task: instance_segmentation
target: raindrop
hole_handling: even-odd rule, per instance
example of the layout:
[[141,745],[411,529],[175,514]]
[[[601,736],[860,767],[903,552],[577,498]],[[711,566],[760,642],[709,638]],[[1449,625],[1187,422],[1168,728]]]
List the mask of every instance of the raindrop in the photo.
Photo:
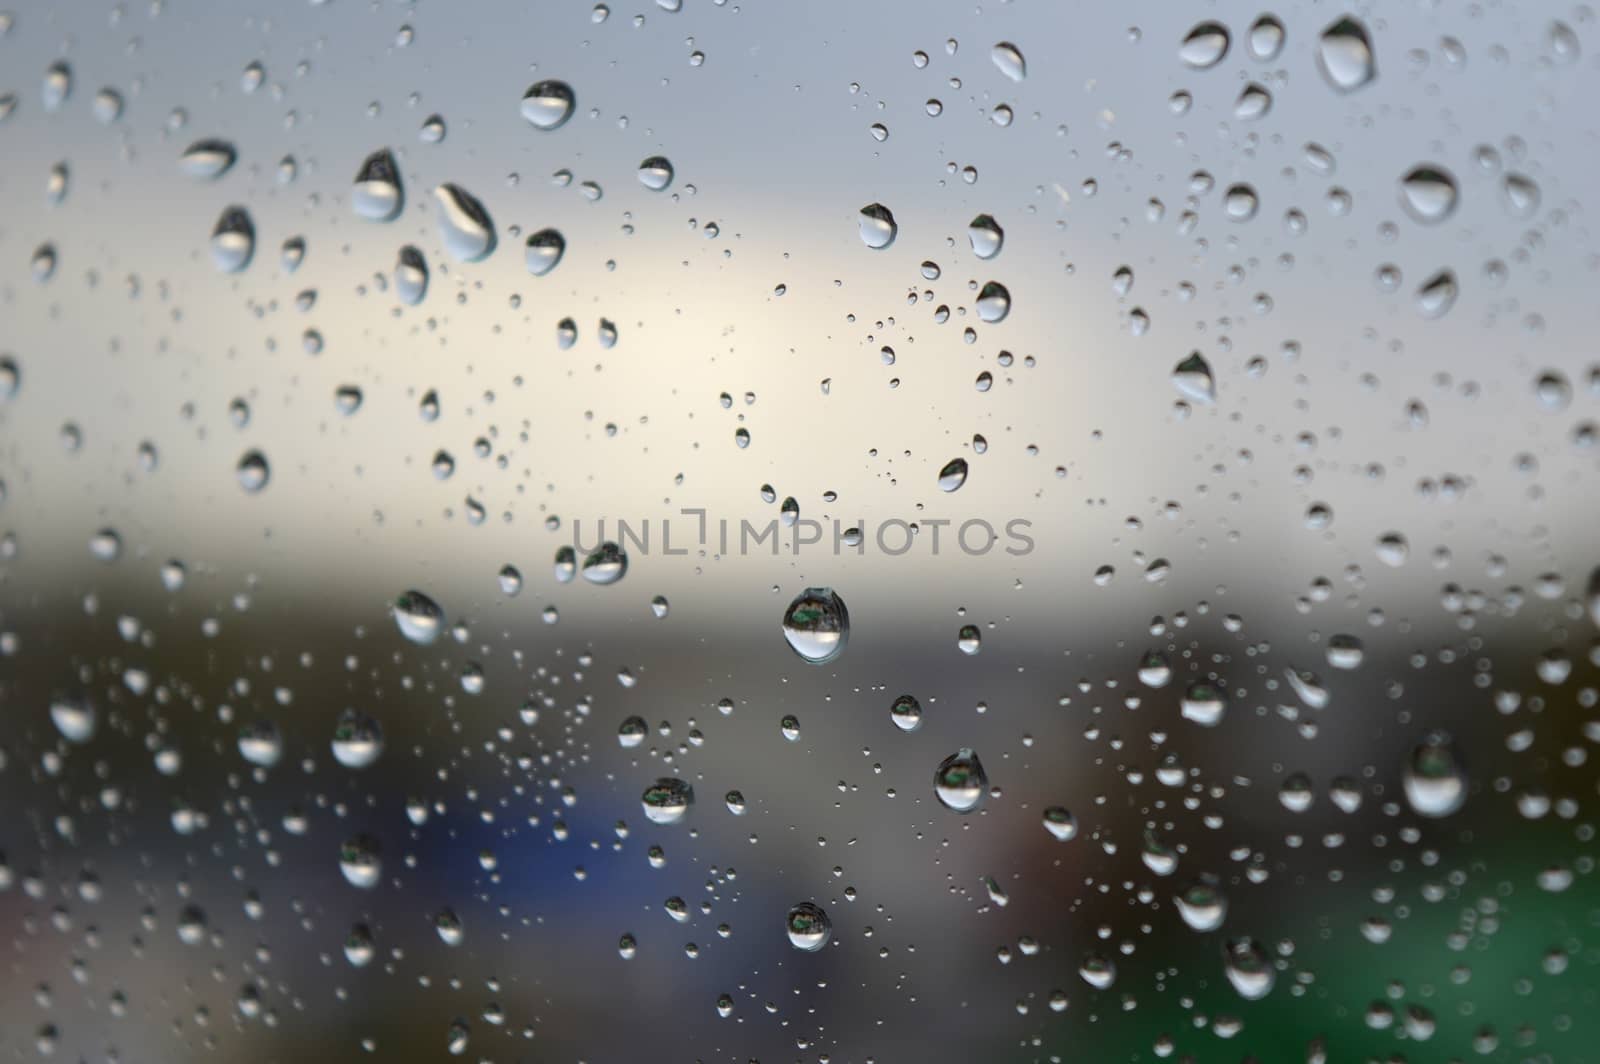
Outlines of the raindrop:
[[987,214],[979,214],[968,224],[967,233],[972,252],[979,258],[986,260],[992,259],[1001,252],[1004,241],[1004,231],[993,217]]
[[1269,14],[1262,14],[1250,27],[1248,37],[1249,50],[1254,58],[1264,63],[1276,58],[1284,45],[1286,33],[1283,25],[1276,17]]
[[1229,33],[1223,25],[1214,21],[1203,21],[1194,26],[1184,38],[1179,49],[1179,57],[1188,66],[1195,69],[1207,69],[1219,63],[1226,56],[1230,43]]
[[525,120],[538,129],[547,131],[557,129],[569,119],[575,108],[575,96],[573,90],[564,81],[546,80],[535,83],[527,90],[521,102],[521,113]]
[[497,238],[492,220],[481,203],[468,192],[456,185],[447,183],[437,187],[434,193],[441,233],[446,248],[453,257],[463,262],[474,262],[483,259],[494,250]]
[[1026,76],[1026,63],[1023,55],[1016,45],[1009,42],[999,42],[992,46],[990,55],[993,62],[1003,75],[1014,82],[1021,82]]
[[1218,687],[1206,681],[1196,681],[1188,687],[1180,702],[1180,710],[1183,718],[1206,727],[1214,727],[1220,722],[1226,711],[1226,703],[1222,690]]
[[394,273],[394,286],[397,298],[403,303],[414,306],[421,303],[427,292],[430,276],[426,261],[420,249],[412,245],[405,245],[399,251]]
[[1428,734],[1413,750],[1404,768],[1403,787],[1408,803],[1418,815],[1431,818],[1447,817],[1460,809],[1466,798],[1467,782],[1454,742],[1447,733],[1436,731]]
[[250,263],[255,248],[255,229],[249,213],[241,206],[230,206],[223,211],[213,229],[210,247],[213,263],[221,271],[232,273],[241,271]]
[[236,473],[239,484],[247,493],[254,494],[262,490],[268,483],[270,476],[270,468],[266,458],[259,450],[252,450],[245,453],[238,462]]
[[1424,224],[1436,224],[1447,219],[1454,210],[1458,199],[1458,189],[1454,177],[1443,168],[1431,165],[1419,165],[1404,175],[1400,182],[1400,196],[1402,205],[1413,219]]
[[375,763],[383,753],[384,741],[381,727],[376,720],[353,709],[345,709],[339,718],[331,742],[333,757],[343,766],[356,769],[366,768]]
[[874,249],[887,248],[895,239],[897,232],[897,225],[892,214],[888,208],[878,203],[873,203],[861,209],[859,213],[859,232],[861,240],[868,247]]
[[1176,364],[1171,373],[1171,379],[1174,386],[1181,395],[1197,402],[1209,404],[1215,401],[1215,386],[1210,365],[1197,351]]
[[543,277],[552,271],[560,263],[567,245],[562,234],[553,228],[544,228],[530,235],[526,240],[525,262],[528,272],[537,277]]
[[201,180],[213,180],[227,172],[236,163],[237,153],[232,143],[224,140],[209,138],[194,142],[180,155],[180,167],[189,177]]
[[1009,291],[998,282],[990,281],[983,285],[976,302],[976,309],[978,316],[983,322],[993,324],[1003,321],[1009,313],[1011,306]]
[[395,158],[386,147],[367,155],[356,176],[351,196],[351,207],[358,216],[368,220],[386,222],[398,216],[404,205],[403,188]]
[[611,585],[621,580],[628,570],[628,557],[617,543],[608,541],[602,543],[584,559],[581,570],[582,577],[590,583],[601,586]]
[[940,471],[937,482],[939,489],[947,493],[957,491],[966,481],[968,474],[968,464],[966,459],[958,457],[948,462]]
[[1324,29],[1319,39],[1317,57],[1322,74],[1331,87],[1340,92],[1351,92],[1369,83],[1376,75],[1375,61],[1370,39],[1366,27],[1356,19],[1347,16],[1337,20]]
[[653,823],[661,825],[677,824],[684,819],[693,800],[693,790],[689,783],[679,778],[663,777],[644,790],[641,800],[645,816]]
[[936,770],[934,780],[935,794],[942,805],[956,813],[967,814],[977,810],[985,798],[988,786],[987,776],[977,754],[971,748],[963,748],[941,761]]
[[418,645],[429,645],[437,639],[445,628],[445,617],[443,609],[432,599],[420,591],[410,590],[401,594],[394,603],[394,615],[399,629],[405,638]]
[[806,589],[791,602],[783,615],[782,631],[792,650],[803,660],[812,664],[824,664],[837,658],[845,649],[849,636],[849,617],[844,602],[830,587],[812,587]]
[[637,173],[640,183],[646,188],[652,191],[664,191],[671,183],[674,176],[674,170],[670,161],[663,156],[651,156],[640,163]]
[[905,694],[895,699],[890,708],[891,720],[903,732],[912,732],[920,728],[922,721],[922,709],[918,700],[913,695]]
[[831,920],[820,907],[810,902],[801,902],[792,907],[787,914],[786,927],[789,940],[796,949],[808,952],[815,952],[824,948],[830,940],[832,931]]
[[1076,837],[1079,829],[1076,817],[1067,809],[1061,806],[1052,806],[1045,809],[1042,816],[1043,825],[1050,835],[1058,841],[1070,841]]

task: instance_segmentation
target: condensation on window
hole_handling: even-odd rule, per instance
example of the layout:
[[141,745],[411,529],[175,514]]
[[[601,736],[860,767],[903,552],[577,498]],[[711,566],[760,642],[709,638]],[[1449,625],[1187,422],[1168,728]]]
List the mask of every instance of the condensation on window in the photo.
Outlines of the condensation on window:
[[13,3],[0,17],[0,561],[0,1054],[11,1060],[796,1061],[1593,1061],[1599,1040],[1594,748],[1600,743],[1600,358],[1593,192],[1600,29],[1588,5],[1099,4],[688,0]]

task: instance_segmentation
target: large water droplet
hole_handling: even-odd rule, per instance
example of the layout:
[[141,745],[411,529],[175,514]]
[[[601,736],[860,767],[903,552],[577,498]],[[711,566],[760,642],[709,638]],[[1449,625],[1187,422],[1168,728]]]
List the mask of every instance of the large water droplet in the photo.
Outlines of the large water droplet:
[[345,841],[341,846],[339,854],[340,869],[346,880],[352,885],[362,889],[372,889],[378,885],[382,874],[381,849],[376,839],[364,834],[359,834]]
[[1248,42],[1252,56],[1263,63],[1276,58],[1283,46],[1286,34],[1282,24],[1274,15],[1264,14],[1256,19],[1249,29]]
[[406,244],[399,250],[394,275],[394,285],[397,298],[407,305],[418,305],[424,298],[428,288],[430,273],[425,259],[419,248]]
[[538,129],[547,131],[556,129],[566,122],[575,109],[575,95],[571,87],[564,82],[553,80],[545,80],[536,83],[527,90],[521,102],[521,113],[525,120]]
[[1190,356],[1177,363],[1171,374],[1172,383],[1179,393],[1187,398],[1197,402],[1209,404],[1215,401],[1215,384],[1209,364],[1198,352],[1192,352]]
[[637,173],[640,183],[646,188],[653,191],[664,191],[673,182],[674,170],[670,161],[662,156],[651,156],[640,163]]
[[922,724],[922,708],[918,700],[910,694],[903,694],[894,700],[890,708],[891,720],[902,731],[909,732],[917,730]]
[[991,59],[1000,72],[1013,82],[1021,82],[1026,76],[1026,63],[1023,55],[1016,45],[1009,42],[999,42],[991,47]]
[[808,952],[816,952],[825,947],[831,938],[831,921],[824,910],[812,902],[801,902],[792,907],[787,914],[786,927],[789,940],[796,949]]
[[398,216],[404,205],[403,187],[395,158],[386,147],[373,152],[366,158],[355,177],[351,197],[351,207],[360,218],[376,221],[389,221]]
[[1337,20],[1324,29],[1319,39],[1317,56],[1319,68],[1329,85],[1339,92],[1351,92],[1371,82],[1376,74],[1375,59],[1367,29],[1360,21],[1347,16]]
[[445,627],[445,615],[443,609],[427,595],[417,590],[408,590],[397,598],[394,605],[394,614],[399,631],[410,641],[419,645],[429,645],[437,639]]
[[1196,681],[1190,685],[1181,699],[1180,706],[1181,715],[1188,720],[1206,727],[1214,727],[1220,722],[1226,711],[1226,700],[1220,688],[1206,681]]
[[230,206],[222,212],[212,232],[210,249],[213,262],[218,269],[230,273],[242,271],[250,262],[255,248],[255,229],[249,213],[242,206]]
[[1453,307],[1460,290],[1453,270],[1446,268],[1441,270],[1422,283],[1416,294],[1416,305],[1422,316],[1428,319],[1437,319],[1444,316]]
[[976,753],[971,748],[963,748],[941,761],[936,770],[934,781],[935,794],[942,805],[956,813],[967,814],[979,808],[987,793],[988,781],[985,771]]
[[190,177],[201,180],[213,180],[223,175],[233,166],[237,158],[236,149],[229,141],[209,138],[197,141],[190,145],[180,157],[180,168]]
[[966,481],[968,474],[968,464],[966,459],[959,457],[953,459],[940,470],[937,483],[940,490],[948,493],[958,490]]
[[990,281],[984,284],[976,301],[976,309],[978,316],[983,322],[993,324],[1003,321],[1009,314],[1011,307],[1011,298],[1008,290],[1001,283]]
[[1230,42],[1229,33],[1223,25],[1214,21],[1204,21],[1195,25],[1184,38],[1179,47],[1179,57],[1186,65],[1196,69],[1205,69],[1215,66],[1226,56]]
[[587,555],[582,564],[581,572],[584,579],[593,584],[604,586],[616,583],[626,574],[628,567],[628,557],[617,543],[609,541],[602,543]]
[[859,213],[859,232],[862,242],[871,249],[882,249],[888,247],[895,239],[897,232],[897,225],[892,214],[888,208],[879,203],[874,203],[862,208]]
[[485,258],[494,250],[497,238],[493,223],[487,211],[475,197],[457,185],[446,183],[437,187],[434,193],[441,235],[446,248],[453,257],[463,262],[474,262]]
[[693,791],[691,785],[682,779],[664,776],[645,789],[641,798],[644,814],[651,822],[662,825],[677,824],[684,819],[693,800]]
[[368,767],[377,761],[383,752],[384,744],[382,729],[376,720],[353,709],[345,709],[339,718],[331,742],[332,754],[342,766],[358,769]]
[[545,276],[557,266],[563,257],[566,245],[565,239],[560,232],[552,228],[544,228],[530,235],[526,240],[525,262],[528,272],[537,277]]
[[1424,224],[1436,224],[1445,220],[1454,211],[1458,198],[1458,189],[1454,177],[1442,167],[1426,164],[1415,167],[1404,175],[1400,182],[1400,196],[1402,205],[1413,219]]
[[80,744],[88,742],[95,733],[97,725],[97,715],[93,706],[86,701],[74,698],[58,698],[52,702],[49,709],[51,721],[64,738],[73,743]]
[[830,587],[812,587],[805,590],[792,601],[783,615],[782,631],[790,646],[799,657],[811,664],[824,664],[837,658],[845,649],[849,636],[849,616],[844,602]]
[[1183,922],[1191,929],[1202,933],[1214,930],[1221,926],[1226,917],[1228,905],[1217,879],[1209,875],[1202,875],[1173,900]]
[[1403,788],[1408,801],[1414,811],[1423,817],[1438,818],[1449,816],[1461,808],[1466,798],[1467,782],[1453,739],[1446,733],[1437,731],[1428,734],[1412,752],[1403,771]]
[[1231,985],[1246,1000],[1258,1000],[1266,996],[1273,989],[1276,979],[1276,971],[1266,951],[1251,937],[1230,940],[1222,947],[1226,975]]
[[978,258],[986,260],[991,259],[998,255],[1002,249],[1004,240],[1004,233],[1002,228],[993,217],[987,214],[979,214],[968,224],[967,233],[972,250]]
[[248,493],[254,494],[262,490],[267,484],[270,478],[270,466],[264,454],[256,449],[245,453],[238,462],[236,472],[238,483]]

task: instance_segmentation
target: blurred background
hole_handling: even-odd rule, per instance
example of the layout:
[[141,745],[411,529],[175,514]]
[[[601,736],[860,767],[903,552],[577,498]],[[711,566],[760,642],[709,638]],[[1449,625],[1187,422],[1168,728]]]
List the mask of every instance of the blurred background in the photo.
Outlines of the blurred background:
[[[0,799],[0,1048],[8,1057],[110,1060],[882,1061],[1595,1060],[1600,983],[1594,830],[1597,673],[1597,250],[1583,199],[1595,173],[1599,32],[1588,6],[854,4],[155,1],[15,4],[0,17]],[[781,621],[808,587],[831,588],[848,607],[849,641],[831,662],[803,661]],[[594,547],[600,522],[653,528],[612,582],[562,549]],[[963,748],[982,759],[981,805],[963,815],[935,796],[935,768]],[[1031,550],[955,550],[957,527],[1025,522]],[[640,796],[668,776],[694,788],[678,823],[648,818]],[[803,901],[828,915],[827,945],[796,949],[786,918]],[[739,549],[739,527],[777,521],[783,542]],[[919,700],[920,727],[903,731],[889,710],[901,694]],[[862,549],[836,547],[833,523],[863,530]]]

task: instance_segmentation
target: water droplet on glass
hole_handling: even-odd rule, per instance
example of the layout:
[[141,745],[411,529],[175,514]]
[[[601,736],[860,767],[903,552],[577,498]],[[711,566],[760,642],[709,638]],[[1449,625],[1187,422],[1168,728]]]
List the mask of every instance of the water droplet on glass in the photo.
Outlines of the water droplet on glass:
[[1023,55],[1016,45],[1009,42],[999,42],[992,46],[990,55],[994,64],[1001,73],[1013,82],[1021,82],[1026,77],[1026,63]]
[[987,214],[979,214],[968,224],[967,233],[973,253],[980,259],[989,260],[998,255],[1002,249],[1004,240],[1004,231],[993,217]]
[[1009,313],[1011,306],[1009,291],[998,282],[990,281],[983,284],[976,302],[976,309],[978,316],[983,322],[993,324],[1003,321]]
[[1453,740],[1447,733],[1437,731],[1428,734],[1413,750],[1403,770],[1403,789],[1411,808],[1419,815],[1431,818],[1442,818],[1455,813],[1464,804],[1467,790],[1467,780]]
[[1171,379],[1174,386],[1181,395],[1196,402],[1209,404],[1215,401],[1215,384],[1209,364],[1198,352],[1192,352],[1190,356],[1177,363],[1171,374]]
[[945,492],[953,492],[959,489],[966,481],[968,474],[968,464],[966,459],[957,457],[945,465],[940,471],[937,482],[940,489]]
[[1229,33],[1223,25],[1214,21],[1203,21],[1194,26],[1182,40],[1179,50],[1179,56],[1183,63],[1194,69],[1205,69],[1215,66],[1226,56],[1230,43]]
[[1442,167],[1431,165],[1419,165],[1405,174],[1400,181],[1401,204],[1413,219],[1424,224],[1436,224],[1445,220],[1454,211],[1458,198],[1458,189],[1454,177]]
[[268,483],[270,476],[270,469],[267,459],[260,451],[252,450],[245,453],[238,462],[236,473],[239,484],[248,493],[254,494],[262,490]]
[[791,648],[801,658],[810,664],[824,664],[837,658],[844,650],[849,637],[849,618],[844,602],[831,588],[813,587],[805,590],[790,603],[783,616],[782,631]]
[[1221,926],[1227,914],[1228,904],[1216,878],[1209,875],[1203,875],[1174,898],[1174,903],[1184,923],[1192,930],[1203,933],[1214,930]]
[[684,819],[693,800],[693,788],[684,780],[672,777],[662,777],[644,790],[641,800],[645,816],[653,823],[663,825],[677,824]]
[[50,719],[62,736],[70,742],[80,744],[88,742],[96,732],[97,717],[94,707],[89,703],[80,699],[59,698],[50,703]]
[[331,742],[332,753],[337,761],[343,766],[356,769],[365,768],[375,763],[383,753],[384,741],[381,727],[376,720],[353,709],[345,709],[337,722]]
[[941,761],[936,769],[934,781],[935,794],[942,805],[956,813],[967,814],[977,810],[986,796],[989,782],[980,760],[971,748],[963,748]]
[[445,628],[445,615],[443,609],[432,599],[420,591],[410,590],[401,594],[395,601],[394,614],[398,628],[405,638],[418,645],[429,645],[437,639]]
[[1259,204],[1258,197],[1253,187],[1247,184],[1239,183],[1227,188],[1224,197],[1224,211],[1230,221],[1243,222],[1253,219],[1258,210]]
[[1060,806],[1050,806],[1045,809],[1042,816],[1042,823],[1049,834],[1058,841],[1070,841],[1078,836],[1078,823],[1076,818],[1067,808]]
[[1269,14],[1262,14],[1249,28],[1248,43],[1251,54],[1256,59],[1263,62],[1270,61],[1278,56],[1284,44],[1286,35],[1283,25],[1276,17]]
[[796,949],[808,952],[815,952],[825,948],[831,937],[831,920],[823,909],[811,902],[801,902],[792,907],[787,914],[786,927],[789,940]]
[[1376,74],[1375,59],[1367,29],[1362,23],[1352,17],[1342,17],[1325,28],[1319,38],[1317,56],[1319,68],[1330,86],[1340,92],[1351,92],[1371,82]]
[[347,840],[340,846],[339,857],[340,869],[346,880],[352,885],[362,889],[371,889],[379,883],[382,873],[381,850],[377,840],[368,835],[359,834]]
[[394,273],[394,286],[397,298],[403,303],[414,306],[422,302],[427,292],[430,275],[426,261],[420,249],[406,244],[399,251]]
[[1226,711],[1226,700],[1220,688],[1206,681],[1196,681],[1187,688],[1180,702],[1180,710],[1183,718],[1206,727],[1214,727],[1219,724]]
[[1223,947],[1225,971],[1229,982],[1240,995],[1247,1000],[1258,1000],[1264,997],[1273,989],[1276,979],[1276,970],[1267,952],[1250,937],[1229,940]]
[[575,93],[564,81],[547,80],[536,83],[527,89],[521,103],[521,113],[525,120],[538,129],[547,131],[556,129],[566,122],[575,109]]
[[492,220],[483,205],[469,193],[457,185],[446,183],[437,187],[434,193],[441,236],[449,253],[458,260],[464,262],[475,262],[487,257],[495,248],[497,238]]
[[242,271],[250,262],[255,248],[255,229],[250,215],[242,206],[231,206],[223,211],[213,229],[210,246],[212,261],[219,270],[230,273]]
[[362,164],[356,175],[351,195],[351,207],[358,216],[368,220],[386,222],[398,216],[404,205],[404,193],[397,162],[391,152],[386,148],[372,152]]
[[674,176],[674,170],[670,161],[663,156],[651,156],[640,163],[637,173],[640,183],[646,188],[652,191],[663,191],[670,185]]
[[1459,291],[1455,274],[1450,269],[1442,269],[1427,280],[1419,288],[1416,295],[1416,306],[1424,318],[1437,319],[1445,315],[1453,306],[1457,298]]
[[920,728],[922,721],[922,708],[918,700],[913,695],[905,694],[895,699],[890,708],[892,722],[902,731],[911,732]]
[[236,148],[228,141],[211,138],[195,141],[180,155],[180,167],[189,177],[201,180],[213,180],[223,175],[233,166],[237,158]]
[[604,586],[616,583],[626,574],[628,567],[628,557],[617,543],[608,541],[602,543],[584,559],[581,572],[585,580],[596,585]]
[[543,277],[554,269],[562,259],[566,245],[565,239],[560,232],[552,228],[544,228],[527,237],[525,252],[525,264],[529,273],[537,277]]
[[890,210],[881,204],[873,202],[859,211],[859,233],[862,241],[868,248],[881,249],[888,247],[896,237],[897,225]]

